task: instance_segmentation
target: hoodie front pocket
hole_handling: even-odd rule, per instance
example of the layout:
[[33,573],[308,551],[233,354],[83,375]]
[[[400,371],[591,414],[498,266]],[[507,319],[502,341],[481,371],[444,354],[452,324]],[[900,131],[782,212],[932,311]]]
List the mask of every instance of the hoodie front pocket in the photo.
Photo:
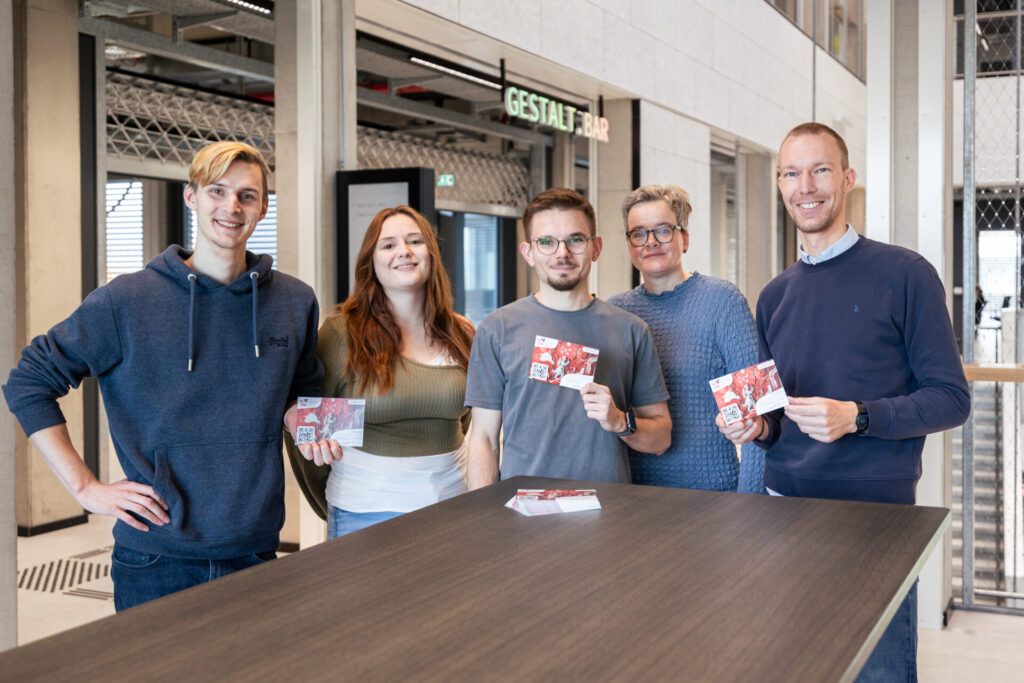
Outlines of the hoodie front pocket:
[[278,532],[283,524],[283,468],[279,436],[254,440],[163,446],[156,451],[156,489],[169,505],[172,526],[186,537],[201,541],[218,541],[239,540]]

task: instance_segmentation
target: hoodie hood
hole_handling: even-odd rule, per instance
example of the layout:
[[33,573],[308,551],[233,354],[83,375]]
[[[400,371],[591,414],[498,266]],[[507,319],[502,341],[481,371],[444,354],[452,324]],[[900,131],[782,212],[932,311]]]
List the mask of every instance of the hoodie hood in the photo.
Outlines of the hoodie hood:
[[146,265],[146,267],[168,278],[185,289],[190,289],[190,274],[195,276],[196,287],[201,291],[225,289],[237,294],[246,294],[252,291],[252,274],[256,273],[257,286],[263,286],[273,278],[273,258],[265,254],[255,254],[246,250],[246,271],[232,282],[226,285],[189,267],[185,262],[194,253],[177,245],[172,245]]
[[223,284],[212,278],[190,268],[185,262],[193,253],[177,245],[172,245],[150,262],[146,267],[166,277],[189,291],[188,326],[188,352],[187,365],[189,373],[193,371],[195,363],[195,324],[197,305],[197,289],[202,293],[210,293],[218,291],[227,291],[237,295],[251,294],[252,300],[251,314],[252,345],[255,358],[260,358],[259,335],[259,302],[258,289],[272,280],[272,258],[268,255],[257,255],[246,250],[246,271],[228,285]]

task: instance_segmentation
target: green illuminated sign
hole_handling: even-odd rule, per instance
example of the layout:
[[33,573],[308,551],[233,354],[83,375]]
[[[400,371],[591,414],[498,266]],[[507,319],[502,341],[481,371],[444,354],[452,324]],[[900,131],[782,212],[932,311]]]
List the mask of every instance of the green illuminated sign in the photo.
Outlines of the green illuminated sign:
[[609,142],[609,124],[608,119],[580,110],[576,107],[517,87],[508,87],[505,92],[504,101],[505,110],[509,115],[546,126],[605,142]]
[[454,174],[442,174],[437,176],[437,187],[455,187],[455,178]]

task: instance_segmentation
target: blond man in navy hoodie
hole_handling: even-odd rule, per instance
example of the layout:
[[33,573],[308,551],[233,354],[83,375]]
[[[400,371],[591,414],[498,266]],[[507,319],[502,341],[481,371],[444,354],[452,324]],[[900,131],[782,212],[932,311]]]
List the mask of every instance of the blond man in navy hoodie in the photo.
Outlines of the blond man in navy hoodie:
[[[294,426],[294,400],[301,395],[318,395],[323,368],[314,356],[319,310],[312,290],[296,279],[271,269],[272,258],[246,251],[246,242],[268,209],[268,167],[258,151],[243,143],[221,142],[200,149],[192,163],[183,197],[198,219],[194,252],[172,245],[139,272],[121,276],[92,292],[72,315],[29,343],[3,389],[6,401],[32,443],[76,500],[88,511],[116,517],[112,566],[116,610],[121,610],[274,558],[283,521],[282,418]],[[88,376],[98,377],[114,447],[127,479],[106,485],[96,479],[73,447],[57,400]]]

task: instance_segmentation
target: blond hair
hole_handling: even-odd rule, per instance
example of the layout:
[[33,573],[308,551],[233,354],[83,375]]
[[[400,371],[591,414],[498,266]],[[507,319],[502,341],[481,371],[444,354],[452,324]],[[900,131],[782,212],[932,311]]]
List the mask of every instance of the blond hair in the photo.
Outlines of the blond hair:
[[255,148],[245,143],[230,141],[222,141],[205,146],[197,152],[189,168],[189,183],[195,191],[201,186],[213,184],[223,176],[233,162],[238,161],[255,164],[260,168],[262,180],[262,201],[265,206],[268,201],[268,181],[270,170],[262,154]]

